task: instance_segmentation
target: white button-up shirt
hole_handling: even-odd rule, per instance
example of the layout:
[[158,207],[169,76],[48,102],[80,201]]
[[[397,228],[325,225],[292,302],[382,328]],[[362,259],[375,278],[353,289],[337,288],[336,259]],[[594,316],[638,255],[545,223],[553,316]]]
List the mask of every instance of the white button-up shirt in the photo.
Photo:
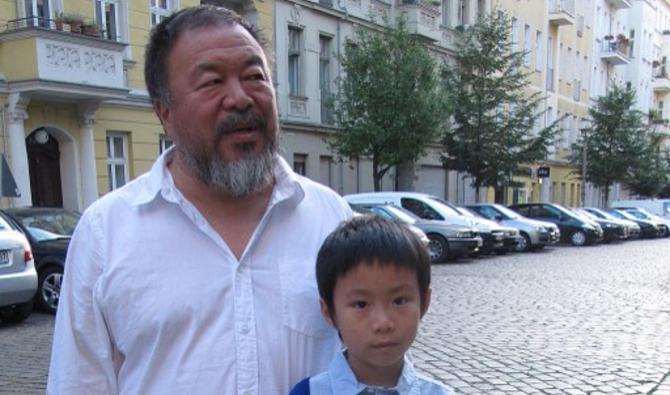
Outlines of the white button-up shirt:
[[286,394],[296,381],[325,369],[339,346],[336,332],[327,326],[320,314],[314,269],[316,254],[325,237],[342,221],[351,216],[351,211],[344,201],[331,190],[294,173],[280,157],[275,170],[275,185],[268,207],[239,261],[225,242],[200,213],[177,189],[166,165],[172,150],[159,158],[150,172],[95,202],[83,215],[70,244],[55,330],[47,393],[55,394]]

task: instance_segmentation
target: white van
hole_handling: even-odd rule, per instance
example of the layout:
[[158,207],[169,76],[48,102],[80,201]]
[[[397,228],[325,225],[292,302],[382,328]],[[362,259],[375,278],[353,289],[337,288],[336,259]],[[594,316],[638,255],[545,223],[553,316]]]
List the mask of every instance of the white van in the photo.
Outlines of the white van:
[[609,205],[613,208],[622,208],[631,207],[642,208],[651,213],[659,216],[665,219],[670,219],[670,199],[641,199],[639,200],[624,200],[614,201]]
[[350,203],[355,204],[373,204],[378,205],[389,204],[405,208],[421,218],[431,220],[436,220],[445,221],[450,224],[454,224],[464,226],[471,228],[475,227],[474,222],[470,219],[461,215],[460,213],[448,206],[441,203],[441,199],[437,197],[423,193],[411,192],[375,192],[373,193],[364,193],[345,195],[344,199]]

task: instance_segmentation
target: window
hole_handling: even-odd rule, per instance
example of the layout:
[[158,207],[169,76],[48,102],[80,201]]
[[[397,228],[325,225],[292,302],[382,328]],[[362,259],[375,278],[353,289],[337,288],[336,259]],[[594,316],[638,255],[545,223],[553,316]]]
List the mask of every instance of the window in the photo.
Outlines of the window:
[[468,22],[467,8],[466,1],[464,0],[457,0],[459,1],[458,8],[458,21],[459,25],[465,26]]
[[570,125],[571,116],[570,115],[566,115],[563,119],[562,138],[562,145],[563,149],[568,149],[569,145],[569,141]]
[[289,96],[299,96],[301,92],[301,73],[300,60],[302,37],[302,30],[295,27],[288,27],[289,37],[288,62]]
[[451,25],[449,21],[449,17],[451,14],[450,9],[452,0],[443,0],[442,3],[442,25],[451,27]]
[[120,41],[119,15],[119,0],[96,0],[95,3],[96,21],[100,28],[100,33],[103,38],[115,41]]
[[512,20],[511,31],[512,51],[516,52],[517,50],[518,52],[518,42],[519,44],[518,35],[518,21],[517,19],[513,17]]
[[573,72],[572,74],[573,67],[571,66],[572,60],[573,55],[572,48],[568,47],[567,50],[567,55],[565,61],[566,73],[565,78],[568,83],[571,83],[573,79]]
[[320,158],[320,182],[324,185],[328,186],[332,188],[334,186],[333,179],[333,160],[332,156],[322,155]]
[[172,12],[174,5],[172,4],[174,0],[150,0],[151,26],[155,26],[163,20],[167,18]]
[[293,168],[296,173],[301,175],[306,176],[306,166],[307,154],[294,154],[293,163]]
[[52,19],[53,15],[53,11],[52,4],[51,0],[25,0],[25,13],[26,18],[35,17],[28,22],[31,26],[36,26],[49,27],[49,19]]
[[320,44],[319,73],[320,82],[321,114],[321,120],[323,124],[333,124],[332,112],[329,106],[331,98],[331,79],[330,75],[331,63],[331,37],[321,35],[319,38]]
[[536,54],[536,62],[535,67],[537,71],[541,71],[542,69],[543,56],[541,44],[542,44],[542,32],[538,30],[537,32],[536,30],[536,44],[535,48]]
[[126,184],[128,180],[128,138],[126,134],[118,133],[108,133],[106,138],[107,152],[108,186],[110,191],[118,188]]
[[550,35],[547,40],[547,90],[553,92],[554,88],[554,84],[553,83],[554,79],[553,58],[553,40]]
[[526,67],[530,67],[531,45],[531,38],[530,27],[527,23],[524,28],[524,53],[525,51],[524,60],[524,64]]
[[434,209],[427,204],[421,201],[415,199],[409,198],[401,198],[401,206],[406,209],[410,211],[421,218],[425,219],[434,220],[444,220],[444,218]]
[[159,138],[159,154],[161,154],[166,151],[173,145],[173,141],[170,138],[170,137],[165,134],[161,134]]
[[558,54],[560,63],[559,76],[559,80],[563,80],[565,75],[565,66],[564,68],[565,59],[564,48],[563,43],[559,43],[559,52]]

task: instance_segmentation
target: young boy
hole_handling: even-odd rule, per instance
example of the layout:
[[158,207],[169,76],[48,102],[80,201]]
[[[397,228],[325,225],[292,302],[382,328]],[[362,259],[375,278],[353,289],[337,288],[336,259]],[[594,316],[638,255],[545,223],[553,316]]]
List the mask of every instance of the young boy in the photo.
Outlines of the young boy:
[[337,330],[346,349],[334,358],[327,371],[305,379],[294,387],[290,395],[356,395],[360,394],[431,395],[452,394],[447,388],[416,373],[406,353],[415,338],[420,320],[427,310],[430,300],[430,260],[424,245],[410,230],[401,224],[376,216],[358,216],[341,225],[327,237],[318,254],[316,272],[322,314],[328,323]]

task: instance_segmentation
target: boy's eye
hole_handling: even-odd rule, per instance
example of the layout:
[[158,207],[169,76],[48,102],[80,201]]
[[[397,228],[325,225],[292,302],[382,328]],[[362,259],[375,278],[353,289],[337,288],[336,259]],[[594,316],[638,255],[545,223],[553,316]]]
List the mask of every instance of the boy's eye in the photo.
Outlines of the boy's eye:
[[409,298],[405,297],[396,297],[393,302],[398,305],[401,305],[406,303],[409,302]]
[[357,309],[364,309],[367,305],[368,304],[364,301],[357,301],[353,303],[352,306]]

